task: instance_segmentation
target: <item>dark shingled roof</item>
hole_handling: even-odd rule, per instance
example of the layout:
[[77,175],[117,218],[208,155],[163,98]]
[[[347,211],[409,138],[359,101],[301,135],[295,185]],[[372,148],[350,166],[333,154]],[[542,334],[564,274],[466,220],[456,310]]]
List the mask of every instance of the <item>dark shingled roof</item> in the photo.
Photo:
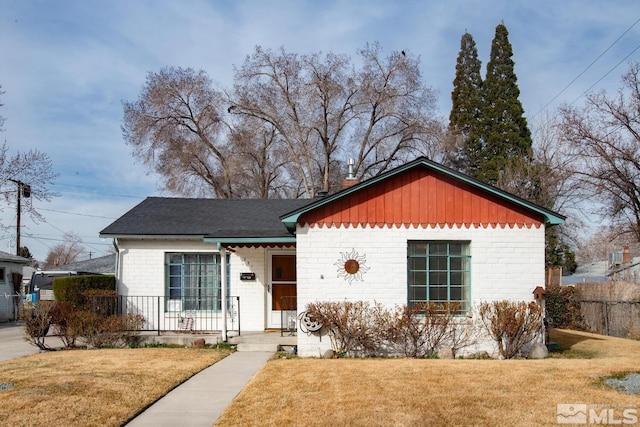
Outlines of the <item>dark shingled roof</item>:
[[66,265],[51,268],[51,270],[64,271],[80,271],[101,274],[115,274],[115,268],[116,254],[111,254],[105,256],[94,258],[87,260],[74,262]]
[[32,261],[26,258],[15,255],[2,251],[0,251],[0,261],[12,263],[22,264],[26,264]]
[[306,199],[206,199],[149,197],[100,232],[103,237],[116,236],[120,237],[133,236],[195,236],[225,238],[262,238],[291,237],[290,233],[279,218],[314,201]]

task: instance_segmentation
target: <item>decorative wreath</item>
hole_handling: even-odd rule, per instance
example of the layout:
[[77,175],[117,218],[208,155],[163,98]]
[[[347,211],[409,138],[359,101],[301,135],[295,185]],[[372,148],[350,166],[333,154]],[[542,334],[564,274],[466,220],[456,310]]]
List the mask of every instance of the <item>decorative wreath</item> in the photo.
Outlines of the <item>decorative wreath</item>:
[[366,255],[360,255],[353,249],[349,252],[341,252],[341,256],[335,264],[338,267],[337,272],[337,278],[343,277],[351,284],[353,280],[359,281],[363,281],[363,274],[367,272],[370,268],[366,266]]

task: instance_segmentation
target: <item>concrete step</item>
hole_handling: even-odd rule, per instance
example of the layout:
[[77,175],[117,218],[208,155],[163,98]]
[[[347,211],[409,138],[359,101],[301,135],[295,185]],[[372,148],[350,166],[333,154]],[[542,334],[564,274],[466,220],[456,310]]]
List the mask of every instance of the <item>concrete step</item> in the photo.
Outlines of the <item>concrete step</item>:
[[274,353],[278,351],[278,344],[270,343],[237,343],[237,351],[242,352],[274,352]]

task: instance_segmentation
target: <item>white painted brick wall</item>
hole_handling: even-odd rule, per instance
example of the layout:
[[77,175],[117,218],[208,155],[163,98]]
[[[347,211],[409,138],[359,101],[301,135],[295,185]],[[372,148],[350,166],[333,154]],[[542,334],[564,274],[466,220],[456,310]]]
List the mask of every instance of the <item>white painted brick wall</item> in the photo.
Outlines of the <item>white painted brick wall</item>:
[[[134,240],[120,239],[119,244],[121,251],[121,275],[118,279],[118,293],[122,295],[141,296],[165,296],[165,254],[169,252],[218,252],[216,246],[195,240]],[[265,329],[265,250],[258,248],[241,248],[230,255],[230,295],[240,297],[240,318],[242,331],[260,331]],[[240,272],[256,272],[256,281],[240,281]]]
[[[238,248],[231,258],[231,294],[236,295],[240,297],[240,302],[241,326],[243,331],[263,331],[265,328],[265,284],[267,280],[265,266],[265,250],[262,248]],[[252,281],[241,281],[239,275],[242,273],[253,272],[256,276],[256,280]]]
[[[303,311],[308,303],[320,301],[364,300],[378,302],[390,307],[407,304],[407,241],[412,240],[446,240],[469,241],[471,252],[471,296],[473,305],[482,301],[499,300],[530,301],[535,287],[544,284],[544,228],[513,228],[421,227],[363,228],[345,228],[330,227],[298,228],[297,235],[298,292],[298,312]],[[349,283],[343,278],[338,278],[338,267],[334,264],[342,258],[341,253],[353,251],[366,258],[365,264],[369,269],[363,276],[363,281]],[[316,335],[308,335],[300,331],[298,335],[298,353],[302,356],[318,356],[331,347],[329,339],[325,336],[321,341]]]

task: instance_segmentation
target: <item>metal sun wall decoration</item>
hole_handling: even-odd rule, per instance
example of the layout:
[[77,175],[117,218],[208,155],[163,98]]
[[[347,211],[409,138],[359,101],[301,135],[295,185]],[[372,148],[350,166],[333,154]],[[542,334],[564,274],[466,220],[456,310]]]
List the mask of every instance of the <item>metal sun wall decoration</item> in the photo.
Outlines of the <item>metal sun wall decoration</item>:
[[363,274],[367,272],[369,268],[366,264],[366,254],[359,255],[355,249],[349,252],[340,252],[341,256],[335,264],[338,268],[336,273],[338,278],[344,277],[346,281],[350,284],[354,281],[363,281]]

